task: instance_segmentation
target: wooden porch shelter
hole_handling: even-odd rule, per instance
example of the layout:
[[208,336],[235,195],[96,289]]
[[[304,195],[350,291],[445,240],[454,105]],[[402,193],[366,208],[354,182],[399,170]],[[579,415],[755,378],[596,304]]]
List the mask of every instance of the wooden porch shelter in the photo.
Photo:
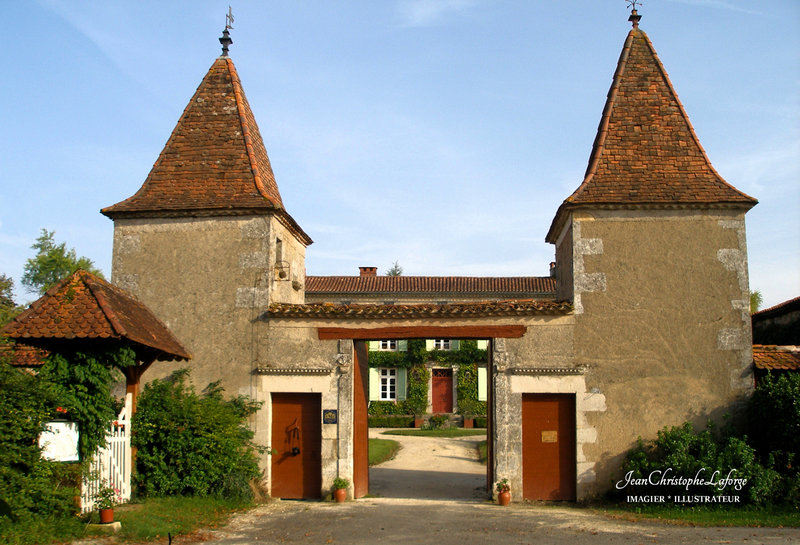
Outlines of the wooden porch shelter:
[[48,351],[73,350],[77,347],[98,348],[128,345],[136,352],[137,365],[122,369],[126,379],[126,401],[131,417],[135,411],[141,376],[155,360],[176,361],[187,361],[192,357],[166,326],[147,307],[123,290],[84,270],[78,270],[52,288],[0,331],[0,335],[16,341],[17,355],[12,357],[12,365],[34,367],[41,364]]

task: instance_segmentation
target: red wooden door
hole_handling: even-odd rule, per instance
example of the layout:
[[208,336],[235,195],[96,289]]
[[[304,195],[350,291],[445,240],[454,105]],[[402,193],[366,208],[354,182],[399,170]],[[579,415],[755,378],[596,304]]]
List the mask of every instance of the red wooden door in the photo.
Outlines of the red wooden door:
[[453,409],[453,382],[452,369],[432,369],[432,411],[435,413],[451,413]]
[[368,354],[365,341],[354,341],[355,352],[354,369],[353,424],[353,474],[354,496],[358,498],[365,496],[369,490],[368,430],[368,390],[369,386],[368,377]]
[[272,497],[299,499],[320,499],[321,490],[321,394],[293,393],[272,393],[272,440],[271,493]]
[[574,500],[576,492],[575,394],[522,394],[523,487],[523,498],[533,500]]

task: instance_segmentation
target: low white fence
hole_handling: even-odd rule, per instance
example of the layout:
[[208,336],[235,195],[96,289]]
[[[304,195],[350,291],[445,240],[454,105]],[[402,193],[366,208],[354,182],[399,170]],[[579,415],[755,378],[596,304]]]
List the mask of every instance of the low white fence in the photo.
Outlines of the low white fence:
[[87,512],[95,509],[95,499],[99,490],[103,486],[109,486],[117,490],[117,495],[122,502],[129,501],[131,496],[131,445],[130,404],[126,395],[126,404],[119,415],[118,419],[111,424],[107,437],[106,447],[98,449],[92,462],[89,474],[91,478],[86,479],[82,482],[80,503],[82,512]]

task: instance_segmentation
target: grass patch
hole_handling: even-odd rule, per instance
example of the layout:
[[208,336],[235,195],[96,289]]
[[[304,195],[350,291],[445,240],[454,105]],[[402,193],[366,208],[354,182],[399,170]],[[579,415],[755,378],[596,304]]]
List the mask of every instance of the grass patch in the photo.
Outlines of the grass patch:
[[152,540],[158,538],[166,538],[168,533],[174,535],[189,534],[198,529],[205,527],[215,528],[228,521],[231,514],[235,511],[250,507],[253,503],[219,499],[208,497],[176,497],[150,498],[140,502],[115,507],[115,520],[122,522],[122,530],[116,535],[125,540]]
[[166,540],[168,532],[174,536],[191,533],[202,528],[215,528],[227,522],[233,512],[252,506],[250,503],[204,497],[168,497],[164,498],[150,498],[137,503],[119,505],[114,508],[115,520],[120,521],[122,525],[121,531],[111,537],[104,532],[89,530],[88,523],[99,523],[99,514],[94,512],[83,518],[74,517],[63,519],[43,519],[0,528],[0,542],[10,545],[52,545],[66,543],[89,536],[95,537],[98,543],[116,543],[122,541],[140,541]]
[[446,429],[434,429],[430,430],[416,429],[407,429],[391,430],[382,432],[382,435],[418,436],[427,437],[451,437],[474,436],[486,436],[486,430],[481,430],[458,428],[448,428]]
[[476,448],[478,452],[479,460],[480,464],[486,465],[488,458],[488,450],[487,441],[486,440],[479,442]]
[[369,466],[376,465],[392,459],[396,454],[400,447],[399,442],[387,439],[369,439],[368,443],[368,462]]
[[697,526],[775,527],[800,527],[800,511],[789,507],[730,507],[704,506],[648,505],[639,507],[615,506],[592,507],[593,510],[613,518],[621,518],[627,520],[655,519],[673,523]]
[[68,518],[42,518],[35,520],[0,525],[0,543],[11,545],[25,545],[58,544],[67,543],[85,536],[86,523],[75,517]]

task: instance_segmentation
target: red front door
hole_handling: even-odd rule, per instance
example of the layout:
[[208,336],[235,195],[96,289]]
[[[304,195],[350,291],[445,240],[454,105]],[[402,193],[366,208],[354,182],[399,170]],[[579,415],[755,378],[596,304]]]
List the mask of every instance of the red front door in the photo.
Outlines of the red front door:
[[319,499],[321,494],[321,394],[293,393],[272,393],[272,440],[271,493],[273,497],[297,499]]
[[453,410],[453,382],[452,369],[432,369],[432,409],[433,413],[451,413]]
[[576,491],[575,394],[523,394],[522,399],[523,486],[523,498],[533,500],[574,500]]

